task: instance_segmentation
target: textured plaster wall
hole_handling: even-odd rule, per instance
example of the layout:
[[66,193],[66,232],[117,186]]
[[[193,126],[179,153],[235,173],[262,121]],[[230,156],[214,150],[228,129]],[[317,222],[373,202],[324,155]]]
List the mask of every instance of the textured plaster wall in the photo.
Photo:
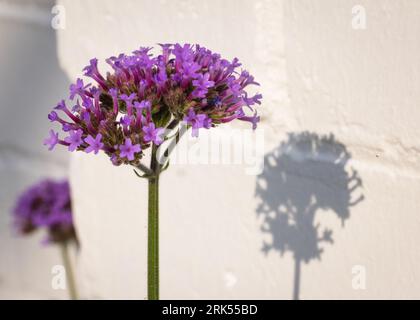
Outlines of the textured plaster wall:
[[[264,96],[261,127],[265,133],[266,164],[264,173],[258,177],[245,174],[241,165],[175,165],[161,178],[161,298],[253,298],[286,299],[298,296],[303,299],[318,298],[420,298],[419,212],[420,172],[419,156],[420,46],[420,3],[415,1],[285,0],[231,1],[68,1],[62,0],[66,15],[66,28],[58,32],[59,62],[73,81],[92,56],[102,60],[108,56],[163,42],[186,42],[203,44],[230,58],[237,56],[261,84],[261,91]],[[135,177],[130,168],[113,167],[105,157],[74,154],[71,163],[71,176],[74,193],[76,222],[82,246],[78,262],[81,290],[85,298],[144,298],[146,294],[146,183]],[[352,29],[352,8],[359,3],[366,12],[366,29]],[[356,289],[361,276],[365,281],[365,289]]]
[[67,155],[65,151],[50,153],[41,144],[47,132],[48,121],[46,115],[50,109],[65,92],[69,84],[66,76],[58,65],[55,34],[50,25],[52,1],[0,1],[0,166],[0,299],[29,298],[66,298],[66,292],[62,290],[53,290],[51,283],[53,266],[61,263],[58,249],[40,245],[45,235],[38,233],[26,238],[20,238],[12,230],[11,212],[16,198],[22,190],[42,177],[64,177],[67,172]]

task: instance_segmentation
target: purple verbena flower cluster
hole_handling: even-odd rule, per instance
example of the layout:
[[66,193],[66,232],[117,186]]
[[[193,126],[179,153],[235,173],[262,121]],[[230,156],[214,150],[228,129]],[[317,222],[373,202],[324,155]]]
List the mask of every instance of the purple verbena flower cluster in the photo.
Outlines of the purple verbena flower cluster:
[[48,179],[41,181],[30,187],[21,194],[17,201],[13,212],[14,224],[17,230],[21,234],[27,234],[39,229],[45,228],[48,232],[46,242],[62,243],[71,240],[76,240],[75,231],[73,225],[69,183],[66,180],[62,181],[55,181]]
[[[163,142],[165,130],[169,123],[185,122],[192,130],[193,136],[198,136],[199,129],[208,128],[237,119],[250,122],[255,130],[259,118],[254,107],[261,104],[261,93],[250,97],[245,90],[249,85],[259,85],[246,70],[237,71],[241,65],[236,57],[231,61],[224,59],[218,54],[198,45],[162,44],[160,54],[156,56],[150,53],[152,48],[141,48],[130,55],[123,54],[106,59],[112,70],[104,76],[98,71],[98,59],[90,59],[90,64],[84,68],[84,75],[93,79],[96,84],[85,84],[81,78],[70,86],[70,99],[74,105],[69,109],[63,99],[48,116],[51,122],[59,122],[67,136],[62,140],[52,129],[50,135],[44,142],[52,150],[57,143],[67,146],[69,151],[78,150],[97,153],[102,150],[109,156],[114,164],[138,164],[145,150],[152,144],[159,145]],[[65,118],[60,117],[56,111],[64,112]]]

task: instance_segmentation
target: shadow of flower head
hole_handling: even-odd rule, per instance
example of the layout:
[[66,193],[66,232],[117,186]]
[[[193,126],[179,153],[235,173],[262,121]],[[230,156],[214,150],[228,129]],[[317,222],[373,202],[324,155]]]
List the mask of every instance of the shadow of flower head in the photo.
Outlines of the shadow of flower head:
[[350,208],[363,200],[363,196],[360,191],[362,185],[362,181],[356,170],[350,167],[349,162],[351,155],[344,145],[336,140],[332,134],[322,136],[314,133],[303,132],[301,133],[289,133],[286,141],[280,144],[278,148],[266,156],[264,171],[257,179],[256,196],[260,200],[257,209],[257,213],[263,219],[262,231],[271,235],[272,241],[263,243],[263,252],[276,251],[282,255],[288,251],[292,253],[297,264],[303,261],[307,263],[313,259],[320,259],[325,243],[333,244],[333,231],[323,227],[315,221],[321,221],[320,216],[315,220],[315,214],[322,215],[332,212],[344,223],[350,216]]

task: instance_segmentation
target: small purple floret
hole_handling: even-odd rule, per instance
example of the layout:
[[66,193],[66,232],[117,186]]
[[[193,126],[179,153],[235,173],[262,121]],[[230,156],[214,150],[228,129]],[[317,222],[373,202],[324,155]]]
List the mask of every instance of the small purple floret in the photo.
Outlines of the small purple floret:
[[68,149],[68,150],[72,152],[74,151],[83,143],[82,138],[83,131],[80,129],[78,130],[74,130],[69,132],[69,136],[64,139],[65,142],[69,144]]
[[83,140],[88,144],[88,146],[85,150],[86,153],[94,152],[94,154],[97,154],[104,146],[105,145],[101,142],[102,138],[102,134],[99,133],[96,137],[97,138],[93,138],[90,134],[89,136]]
[[48,150],[51,151],[59,141],[58,136],[58,132],[57,134],[54,130],[50,130],[49,134],[50,134],[48,138],[46,138],[43,142],[44,145],[49,145]]
[[153,123],[151,123],[143,127],[144,137],[145,141],[147,142],[151,142],[151,141],[157,145],[160,145],[163,141],[162,135],[163,135],[165,129],[163,128],[155,128],[155,124]]
[[134,160],[135,156],[135,153],[137,153],[141,151],[141,147],[140,144],[138,144],[132,145],[132,142],[130,138],[126,138],[124,145],[120,145],[119,147],[120,151],[120,157],[122,158],[126,158],[131,161]]

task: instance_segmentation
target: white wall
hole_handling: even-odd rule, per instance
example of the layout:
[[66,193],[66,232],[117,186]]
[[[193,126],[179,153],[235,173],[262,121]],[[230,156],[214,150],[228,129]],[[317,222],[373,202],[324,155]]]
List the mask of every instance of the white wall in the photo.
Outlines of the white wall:
[[38,233],[30,237],[20,238],[12,231],[11,211],[20,192],[40,178],[49,177],[63,177],[67,172],[67,155],[65,151],[49,153],[41,143],[48,132],[49,121],[46,116],[51,108],[66,92],[69,84],[65,74],[59,68],[57,58],[55,32],[50,26],[52,1],[0,1],[0,174],[0,299],[31,298],[67,298],[66,292],[52,289],[51,284],[52,275],[51,270],[54,265],[61,264],[58,248],[41,246],[41,241],[45,235]]
[[[261,90],[264,96],[262,126],[265,131],[266,171],[259,177],[245,175],[242,166],[173,166],[161,179],[161,298],[254,298],[289,299],[295,288],[295,265],[300,266],[299,293],[302,299],[319,298],[420,298],[419,208],[417,197],[420,191],[419,135],[420,67],[419,17],[420,3],[415,1],[370,0],[366,1],[337,0],[181,1],[77,1],[62,0],[66,14],[66,29],[58,33],[59,61],[72,80],[81,74],[81,69],[93,55],[102,60],[111,55],[162,42],[183,42],[200,43],[230,58],[237,56],[262,85]],[[71,177],[75,200],[76,222],[82,245],[78,263],[84,298],[144,298],[146,293],[146,183],[135,177],[130,168],[113,167],[105,157],[75,154],[72,159]],[[366,30],[352,29],[352,7],[360,3],[367,12]],[[355,290],[352,285],[358,264],[366,270],[366,290]],[[285,207],[294,211],[295,224],[285,224],[281,210]],[[325,229],[332,231],[333,244],[322,241]],[[289,140],[287,133],[294,133],[298,138]],[[268,186],[265,192],[257,186]],[[354,170],[356,179],[349,179]],[[308,130],[313,135],[301,135]]]

